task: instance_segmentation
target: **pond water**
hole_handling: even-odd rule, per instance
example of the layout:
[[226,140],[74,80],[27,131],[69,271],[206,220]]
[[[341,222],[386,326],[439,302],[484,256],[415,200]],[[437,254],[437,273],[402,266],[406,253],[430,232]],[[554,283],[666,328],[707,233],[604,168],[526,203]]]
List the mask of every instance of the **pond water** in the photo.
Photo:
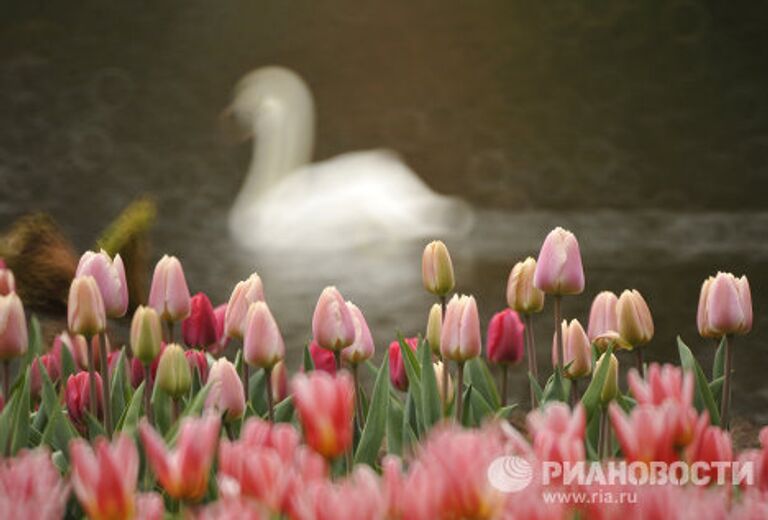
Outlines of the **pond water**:
[[[398,329],[408,335],[422,330],[431,299],[420,286],[421,244],[381,244],[342,253],[301,251],[279,254],[243,251],[227,236],[226,217],[248,165],[250,146],[236,143],[220,120],[236,81],[252,68],[275,63],[298,70],[314,91],[318,112],[317,159],[357,149],[392,148],[436,190],[465,198],[479,211],[475,231],[467,238],[450,240],[460,291],[477,295],[483,321],[503,307],[507,274],[516,260],[536,252],[546,232],[557,224],[572,229],[580,238],[587,275],[585,295],[565,300],[565,315],[586,321],[590,298],[602,289],[639,288],[651,306],[657,328],[647,359],[676,359],[675,335],[682,334],[707,368],[715,350],[695,333],[695,312],[701,280],[718,269],[748,274],[754,292],[755,331],[736,343],[735,411],[759,422],[768,422],[766,319],[768,276],[768,208],[765,202],[768,171],[768,41],[764,37],[768,8],[741,1],[720,7],[697,1],[588,3],[561,1],[538,4],[497,0],[448,5],[434,2],[268,1],[79,2],[69,3],[7,0],[0,5],[0,228],[32,209],[50,212],[79,247],[88,248],[100,229],[137,195],[152,193],[160,209],[152,240],[155,257],[169,251],[183,259],[191,289],[207,291],[217,303],[225,299],[236,281],[257,270],[295,361],[309,333],[312,308],[322,287],[333,282],[365,311],[381,352]],[[550,306],[535,322],[541,360],[547,359],[551,328]],[[512,386],[524,397],[525,377],[517,371]]]

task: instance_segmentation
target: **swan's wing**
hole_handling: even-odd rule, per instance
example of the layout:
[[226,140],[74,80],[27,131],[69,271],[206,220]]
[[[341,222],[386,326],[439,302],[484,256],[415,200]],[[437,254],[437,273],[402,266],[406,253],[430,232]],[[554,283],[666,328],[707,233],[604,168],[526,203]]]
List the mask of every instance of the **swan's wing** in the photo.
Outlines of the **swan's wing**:
[[304,167],[293,173],[262,196],[255,207],[257,224],[253,231],[261,236],[258,242],[285,245],[301,242],[306,246],[353,245],[384,239],[405,239],[445,235],[466,229],[471,223],[471,212],[463,202],[436,194],[393,153],[384,151],[350,153]]

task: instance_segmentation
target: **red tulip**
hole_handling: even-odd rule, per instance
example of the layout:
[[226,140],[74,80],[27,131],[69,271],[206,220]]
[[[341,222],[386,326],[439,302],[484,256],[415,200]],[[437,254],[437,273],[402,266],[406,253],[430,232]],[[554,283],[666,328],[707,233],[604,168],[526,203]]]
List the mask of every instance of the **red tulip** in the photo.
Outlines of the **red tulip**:
[[523,358],[525,348],[524,337],[525,327],[517,312],[510,309],[506,309],[493,315],[488,327],[486,347],[488,359],[493,363],[518,364]]
[[[400,348],[399,341],[392,341],[389,346],[389,372],[391,384],[400,391],[406,392],[409,386],[407,374],[402,356],[402,352]],[[418,347],[418,337],[404,338],[405,343],[415,352]]]
[[584,408],[580,403],[572,412],[564,403],[554,402],[531,412],[527,418],[527,425],[533,441],[533,449],[538,459],[543,461],[574,462],[584,460],[585,456],[584,441],[586,429],[586,416]]
[[[82,432],[87,431],[87,425],[85,416],[85,412],[90,410],[89,379],[89,373],[85,372],[81,372],[69,376],[66,384],[65,395],[66,406],[68,411],[69,416],[74,425]],[[103,411],[103,392],[102,379],[99,372],[93,374],[95,378],[97,418],[101,418]]]
[[334,375],[336,372],[336,368],[335,359],[332,351],[324,349],[318,345],[316,341],[312,340],[309,345],[309,352],[316,370],[321,370]]
[[215,322],[216,326],[216,335],[217,339],[215,343],[211,345],[209,345],[208,350],[212,355],[217,356],[221,354],[227,346],[229,337],[225,333],[225,321],[227,309],[227,304],[221,304],[214,309]]
[[198,371],[201,379],[201,384],[206,384],[208,377],[208,363],[207,358],[204,352],[197,350],[185,350],[185,356],[188,362],[194,378],[195,371]]
[[206,348],[215,343],[218,339],[216,327],[216,317],[209,297],[201,292],[193,296],[190,303],[191,313],[182,323],[182,333],[183,339],[186,345],[191,347]]

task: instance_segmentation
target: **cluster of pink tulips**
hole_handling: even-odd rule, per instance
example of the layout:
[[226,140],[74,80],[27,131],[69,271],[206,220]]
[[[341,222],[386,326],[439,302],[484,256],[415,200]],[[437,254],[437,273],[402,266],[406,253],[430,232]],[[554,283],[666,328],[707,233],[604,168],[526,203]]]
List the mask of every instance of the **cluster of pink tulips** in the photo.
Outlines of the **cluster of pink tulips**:
[[[681,367],[644,362],[655,332],[649,305],[637,289],[599,292],[593,299],[586,330],[578,319],[563,316],[561,300],[584,292],[585,277],[577,238],[559,227],[547,236],[538,255],[514,264],[506,286],[507,307],[493,314],[483,337],[476,298],[454,293],[455,275],[448,248],[439,240],[426,245],[422,259],[423,287],[436,297],[420,334],[391,341],[380,365],[373,364],[376,348],[363,310],[329,286],[318,297],[300,370],[290,377],[285,363],[286,345],[257,273],[236,284],[227,303],[215,307],[203,292],[191,296],[180,260],[165,255],[155,267],[148,301],[133,310],[127,346],[117,345],[109,322],[124,318],[130,306],[121,256],[89,251],[82,256],[69,292],[67,328],[45,349],[36,319],[27,320],[11,271],[0,264],[0,348],[4,402],[0,422],[0,517],[123,519],[179,517],[200,518],[392,519],[527,518],[768,518],[768,427],[760,434],[762,448],[737,452],[728,429],[734,337],[751,332],[752,308],[748,279],[721,272],[702,283],[697,319],[700,336],[716,343],[717,351],[710,381],[683,340],[678,338]],[[652,469],[656,463],[676,464],[711,477],[715,466],[740,462],[754,467],[754,478],[748,484],[667,485],[623,484],[609,491],[631,493],[635,500],[617,503],[600,499],[608,491],[603,483],[573,483],[558,477],[544,484],[533,478],[522,490],[505,489],[504,483],[517,469],[497,464],[512,457],[534,468],[551,463],[595,462],[605,467],[618,460]],[[526,358],[530,411],[512,426],[508,376]],[[551,369],[539,365],[532,322],[552,299]],[[625,352],[633,352],[625,385],[620,379],[619,363]],[[593,498],[589,500],[550,499],[570,493]]]

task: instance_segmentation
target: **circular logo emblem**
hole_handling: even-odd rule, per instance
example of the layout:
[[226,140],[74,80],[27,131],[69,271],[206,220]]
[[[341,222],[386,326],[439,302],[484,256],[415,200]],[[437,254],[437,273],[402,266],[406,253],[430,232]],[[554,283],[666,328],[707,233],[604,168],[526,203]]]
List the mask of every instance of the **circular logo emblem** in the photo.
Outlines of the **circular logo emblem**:
[[530,484],[533,479],[533,469],[528,461],[520,457],[514,456],[504,456],[495,459],[489,466],[487,472],[487,477],[492,486],[498,490],[505,493],[512,493],[520,491],[524,489]]

